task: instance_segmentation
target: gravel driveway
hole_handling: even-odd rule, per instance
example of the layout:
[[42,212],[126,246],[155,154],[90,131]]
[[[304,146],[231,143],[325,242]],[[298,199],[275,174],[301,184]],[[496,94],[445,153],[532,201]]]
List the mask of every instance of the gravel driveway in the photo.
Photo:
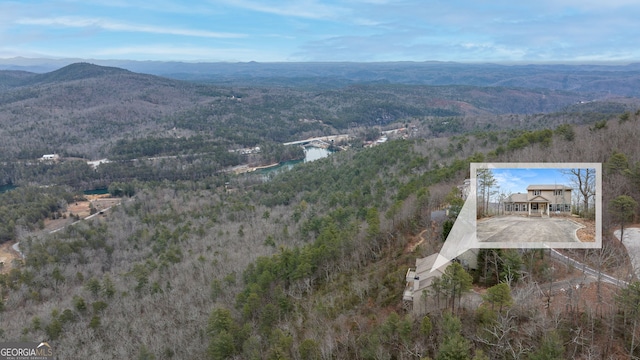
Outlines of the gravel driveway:
[[477,221],[477,241],[482,242],[523,243],[540,242],[580,242],[576,235],[576,231],[584,226],[566,218],[532,218],[517,216],[500,216]]

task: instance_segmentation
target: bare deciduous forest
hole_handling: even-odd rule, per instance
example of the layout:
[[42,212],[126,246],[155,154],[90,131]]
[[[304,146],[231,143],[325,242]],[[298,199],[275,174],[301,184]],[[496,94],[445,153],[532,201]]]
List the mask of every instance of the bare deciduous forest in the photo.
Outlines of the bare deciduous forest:
[[[24,257],[0,275],[0,340],[49,341],[61,358],[214,359],[453,359],[612,359],[639,356],[637,322],[639,293],[626,250],[613,235],[622,220],[608,208],[620,194],[640,202],[640,117],[633,100],[610,100],[599,108],[575,109],[577,95],[545,93],[550,103],[531,106],[529,91],[464,87],[359,86],[318,94],[287,88],[217,88],[143,76],[114,69],[83,68],[90,76],[71,68],[1,92],[2,138],[7,154],[1,166],[3,183],[20,186],[1,195],[2,241],[19,241]],[[448,306],[427,308],[419,315],[402,307],[406,269],[415,265],[415,259],[436,253],[443,243],[443,221],[432,221],[431,214],[451,204],[451,191],[469,176],[469,162],[603,162],[603,249],[565,252],[601,272],[631,280],[630,286],[617,287],[600,280],[579,282],[580,270],[540,250],[493,250],[479,253],[485,266],[468,272],[456,265],[426,294]],[[257,173],[234,175],[217,171],[240,162],[225,150],[269,142],[276,143],[316,134],[329,134],[398,125],[411,129],[410,136],[367,148],[358,145],[265,179]],[[98,182],[123,199],[119,207],[51,234],[37,224],[53,217]],[[69,162],[34,164],[42,154],[56,152],[88,158],[120,155],[123,163],[101,164],[96,170]],[[168,159],[165,163],[132,161],[142,156],[179,154],[192,157],[206,148],[211,158]],[[78,94],[104,89],[93,100]],[[76,143],[59,137],[66,132],[80,139]],[[16,84],[35,77],[16,73]],[[636,208],[626,224],[638,223]],[[50,91],[68,102],[50,101]],[[59,108],[59,126],[49,126]],[[58,147],[43,146],[55,137]],[[115,107],[126,114],[119,122]],[[45,126],[51,130],[32,140]],[[419,104],[447,103],[436,108]],[[298,119],[319,119],[323,122],[302,122]]]

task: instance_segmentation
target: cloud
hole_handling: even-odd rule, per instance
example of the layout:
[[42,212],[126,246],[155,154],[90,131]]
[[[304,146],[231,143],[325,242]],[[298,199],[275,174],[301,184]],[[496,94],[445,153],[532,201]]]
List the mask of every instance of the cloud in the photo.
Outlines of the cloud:
[[[193,1],[185,2],[170,0],[156,0],[152,1],[142,0],[91,0],[91,6],[99,6],[107,8],[126,8],[132,11],[141,10],[149,12],[179,14],[212,14],[217,13],[220,11],[206,2],[198,1]],[[65,2],[85,5],[86,0],[65,0]]]
[[55,26],[77,28],[98,28],[109,31],[130,32],[137,32],[158,34],[210,38],[242,38],[248,36],[245,34],[218,32],[168,27],[162,27],[150,25],[145,25],[131,24],[98,18],[72,17],[53,17],[51,18],[24,18],[16,21],[17,24],[26,25],[51,26]]
[[638,4],[637,0],[609,0],[605,1],[599,0],[544,0],[539,3],[540,5],[552,8],[565,8],[570,7],[576,9],[580,9],[592,11],[596,11],[606,9],[616,9],[624,7],[636,7],[637,9]]
[[353,23],[357,25],[368,26],[379,26],[384,24],[382,22],[364,18],[362,18],[356,17],[358,18],[353,18]]
[[640,4],[630,0],[614,0],[600,6],[601,1],[547,0],[515,2],[503,0],[497,0],[491,4],[463,1],[439,1],[419,2],[415,0],[407,0],[388,3],[375,1],[364,4],[365,0],[352,0],[345,3],[352,9],[351,25],[363,25],[359,28],[353,26],[335,35],[317,36],[300,45],[294,56],[304,60],[356,61],[421,60],[510,62],[534,61],[634,61],[640,57],[640,50],[633,47],[629,40],[640,36],[640,29],[635,24],[640,13]]
[[[48,52],[64,48],[79,51],[94,46],[128,46],[151,41],[184,45],[184,39],[175,39],[171,36],[185,37],[193,46],[204,47],[211,45],[232,49],[253,49],[250,60],[266,61],[259,53],[265,49],[283,60],[312,61],[423,61],[428,60],[489,62],[636,61],[640,56],[640,48],[636,49],[631,40],[640,36],[640,27],[635,26],[640,14],[640,4],[635,0],[540,0],[476,2],[466,0],[434,1],[402,0],[196,0],[186,3],[175,0],[161,0],[152,3],[141,0],[99,0],[88,2],[80,0],[53,0],[37,6],[24,5],[19,2],[0,2],[0,42],[2,46]],[[70,38],[65,29],[74,29],[82,35]],[[144,25],[132,19],[147,19]],[[155,35],[139,38],[134,34]]]
[[496,181],[496,186],[500,188],[500,190],[506,194],[514,194],[520,192],[526,192],[526,181],[517,175],[518,171],[513,172],[512,170],[506,169],[494,169],[494,178]]
[[263,1],[258,2],[249,0],[235,0],[226,2],[228,5],[252,11],[290,17],[297,17],[313,19],[336,19],[345,16],[350,12],[347,8],[328,5],[313,0],[291,1],[281,1],[270,3]]

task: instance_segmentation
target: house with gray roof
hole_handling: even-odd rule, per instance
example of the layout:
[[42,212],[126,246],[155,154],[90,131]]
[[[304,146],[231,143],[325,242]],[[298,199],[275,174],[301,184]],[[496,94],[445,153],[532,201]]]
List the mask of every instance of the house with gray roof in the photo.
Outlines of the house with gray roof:
[[549,216],[550,214],[567,215],[571,213],[571,193],[572,189],[569,186],[553,184],[554,185],[531,185],[527,187],[527,192],[514,194],[510,195],[504,202],[504,213],[509,214],[533,216]]
[[[441,309],[448,306],[445,301],[440,301],[433,292],[432,285],[435,279],[442,277],[451,262],[448,262],[436,269],[432,269],[438,257],[439,252],[423,258],[416,258],[416,269],[408,268],[406,275],[406,285],[403,294],[403,306],[407,311],[411,310],[418,315],[425,314],[428,309]],[[477,265],[478,249],[470,249],[457,257],[457,261],[466,269],[477,269]]]

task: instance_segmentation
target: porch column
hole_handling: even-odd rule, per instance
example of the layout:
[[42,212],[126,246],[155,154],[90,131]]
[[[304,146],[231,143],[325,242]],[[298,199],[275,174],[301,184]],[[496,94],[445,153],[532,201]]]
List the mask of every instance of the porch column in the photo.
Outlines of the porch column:
[[528,208],[528,214],[530,217],[531,213],[531,203],[528,202],[527,204]]

